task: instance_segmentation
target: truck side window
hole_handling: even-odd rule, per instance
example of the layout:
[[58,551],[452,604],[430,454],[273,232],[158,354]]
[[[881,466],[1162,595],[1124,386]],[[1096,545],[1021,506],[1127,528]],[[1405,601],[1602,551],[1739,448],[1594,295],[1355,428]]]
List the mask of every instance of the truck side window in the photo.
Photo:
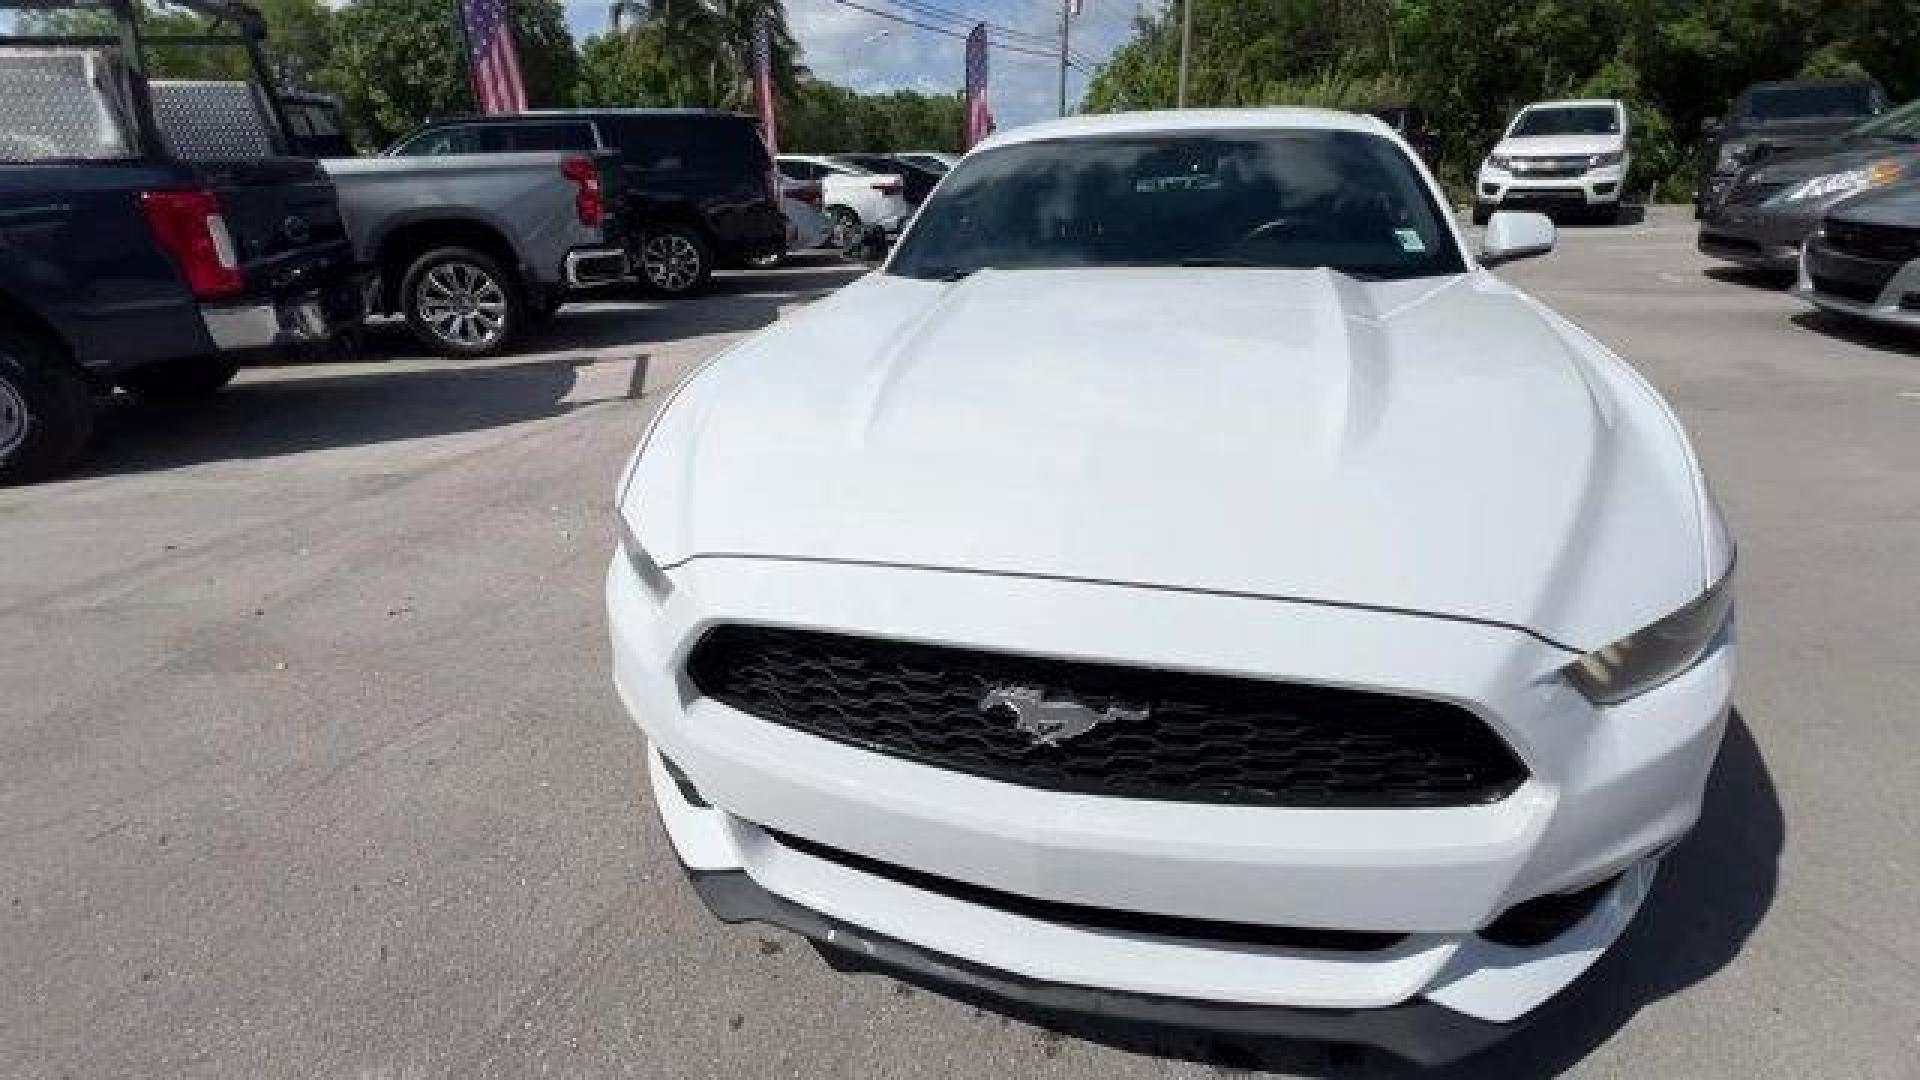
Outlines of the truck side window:
[[395,156],[427,156],[457,154],[472,154],[481,152],[480,130],[472,126],[452,126],[423,132],[393,150]]

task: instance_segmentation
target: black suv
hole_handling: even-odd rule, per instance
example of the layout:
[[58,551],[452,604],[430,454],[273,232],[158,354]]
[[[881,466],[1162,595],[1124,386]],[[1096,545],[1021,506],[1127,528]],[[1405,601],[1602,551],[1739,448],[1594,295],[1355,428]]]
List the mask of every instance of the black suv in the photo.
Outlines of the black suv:
[[1738,173],[1770,157],[1827,143],[1863,120],[1886,111],[1889,103],[1883,88],[1873,79],[1800,80],[1756,83],[1746,88],[1734,99],[1725,118],[1710,118],[1702,125],[1703,140],[1700,178],[1696,198],[1696,217],[1720,200]]
[[619,219],[626,223],[633,264],[647,286],[667,294],[687,294],[703,286],[714,268],[776,258],[785,251],[786,226],[773,185],[772,164],[753,116],[705,110],[617,109],[539,111],[516,115],[451,117],[432,122],[402,138],[387,152],[394,155],[486,153],[522,151],[616,151],[620,158]]

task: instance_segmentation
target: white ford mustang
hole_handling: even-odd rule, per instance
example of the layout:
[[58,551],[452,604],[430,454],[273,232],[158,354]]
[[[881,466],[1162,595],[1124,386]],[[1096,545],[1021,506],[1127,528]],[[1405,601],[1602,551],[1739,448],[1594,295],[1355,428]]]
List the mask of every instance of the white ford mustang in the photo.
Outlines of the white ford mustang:
[[1365,117],[1305,110],[1097,116],[1023,128],[984,143],[948,176],[880,270],[728,352],[691,378],[660,412],[619,489],[622,542],[607,584],[617,690],[649,738],[653,794],[677,852],[719,918],[777,923],[815,940],[834,961],[1056,1011],[1376,1045],[1414,1060],[1439,1061],[1484,1046],[1574,979],[1617,938],[1646,895],[1658,860],[1694,823],[1733,692],[1732,542],[1675,415],[1626,363],[1479,264],[1547,249],[1553,227],[1535,215],[1497,215],[1476,260],[1427,174],[1389,129]]

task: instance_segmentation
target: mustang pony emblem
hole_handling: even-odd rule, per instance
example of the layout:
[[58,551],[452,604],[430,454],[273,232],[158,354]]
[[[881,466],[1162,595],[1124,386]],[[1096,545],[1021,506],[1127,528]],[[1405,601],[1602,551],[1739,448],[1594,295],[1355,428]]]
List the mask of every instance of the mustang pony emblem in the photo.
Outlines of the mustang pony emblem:
[[1148,708],[1130,709],[1113,705],[1099,712],[1072,700],[1046,700],[1043,689],[1033,686],[1013,684],[995,687],[980,700],[979,707],[983,713],[1009,712],[1014,716],[1016,729],[1027,735],[1034,746],[1054,746],[1111,722],[1142,722],[1151,714]]

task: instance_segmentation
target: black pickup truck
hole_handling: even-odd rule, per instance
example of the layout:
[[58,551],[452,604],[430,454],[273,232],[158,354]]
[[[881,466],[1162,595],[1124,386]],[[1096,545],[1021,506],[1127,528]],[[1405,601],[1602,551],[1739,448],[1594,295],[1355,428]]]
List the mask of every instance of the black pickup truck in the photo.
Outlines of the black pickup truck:
[[[356,332],[365,311],[361,284],[330,180],[316,161],[291,154],[285,118],[257,48],[264,26],[252,8],[225,0],[191,0],[187,5],[237,29],[256,78],[242,85],[236,108],[235,84],[148,79],[134,0],[106,0],[102,36],[11,34],[0,43],[0,257],[0,482],[42,478],[71,460],[90,435],[96,396],[117,387],[147,397],[178,397],[212,393],[230,380],[241,362],[264,354],[329,345]],[[60,6],[44,0],[0,0],[0,9]]]

